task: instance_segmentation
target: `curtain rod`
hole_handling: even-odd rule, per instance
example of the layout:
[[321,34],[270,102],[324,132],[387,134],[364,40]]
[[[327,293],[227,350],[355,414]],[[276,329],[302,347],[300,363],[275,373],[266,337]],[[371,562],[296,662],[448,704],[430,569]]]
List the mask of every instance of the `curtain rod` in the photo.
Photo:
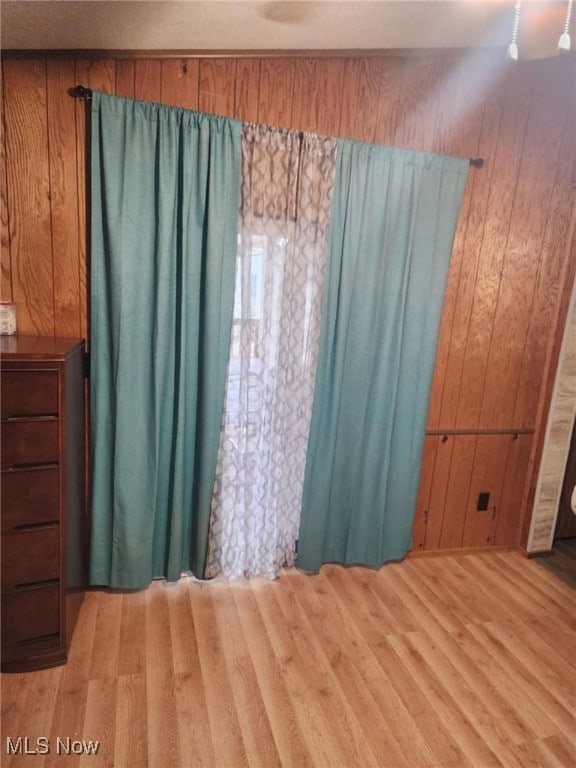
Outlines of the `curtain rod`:
[[[87,101],[91,100],[92,96],[92,89],[85,87],[81,85],[77,85],[69,91],[70,95],[74,97],[83,99]],[[472,167],[481,168],[484,164],[484,158],[470,158],[469,163]]]

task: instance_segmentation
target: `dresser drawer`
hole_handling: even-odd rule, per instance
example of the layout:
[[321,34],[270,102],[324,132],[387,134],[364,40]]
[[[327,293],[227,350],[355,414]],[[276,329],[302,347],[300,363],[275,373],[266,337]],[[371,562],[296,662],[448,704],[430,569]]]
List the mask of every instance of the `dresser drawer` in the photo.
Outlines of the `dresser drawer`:
[[57,464],[59,459],[58,440],[58,419],[53,418],[46,420],[30,420],[2,423],[2,469],[8,469],[19,466],[52,463]]
[[42,371],[2,370],[2,395],[1,404],[3,421],[23,416],[58,415],[58,376],[56,371]]
[[50,586],[10,593],[2,595],[2,629],[1,634],[3,646],[18,646],[60,635],[60,613],[59,596],[60,588],[58,583]]
[[65,663],[86,582],[86,545],[87,541],[85,499],[85,393],[83,341],[79,339],[22,335],[0,338],[0,376],[1,408],[0,417],[1,459],[0,508],[1,530],[0,545],[1,671],[21,673]]
[[1,514],[2,532],[7,532],[59,521],[60,514],[59,507],[59,467],[42,468],[3,472],[1,480]]
[[1,541],[1,550],[2,562],[1,569],[3,593],[25,587],[38,586],[40,582],[58,580],[60,573],[60,527],[55,525],[46,528],[3,534]]

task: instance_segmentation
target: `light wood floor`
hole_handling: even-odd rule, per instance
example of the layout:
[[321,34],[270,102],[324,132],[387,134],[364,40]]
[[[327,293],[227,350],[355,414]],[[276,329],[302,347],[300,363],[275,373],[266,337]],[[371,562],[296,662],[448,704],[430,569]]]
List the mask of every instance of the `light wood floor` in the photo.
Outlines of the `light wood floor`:
[[[410,560],[375,571],[326,565],[318,576],[306,576],[296,571],[284,572],[278,581],[202,585],[186,579],[170,586],[157,581],[146,591],[128,594],[90,593],[85,600],[67,666],[41,672],[2,676],[2,766],[113,766],[117,768],[284,766],[418,768],[422,766],[517,766],[576,766],[575,730],[576,636],[574,621],[576,592],[547,571],[515,552]],[[51,737],[52,752],[46,756],[6,756],[6,739]],[[56,754],[56,738],[101,741],[98,756]]]

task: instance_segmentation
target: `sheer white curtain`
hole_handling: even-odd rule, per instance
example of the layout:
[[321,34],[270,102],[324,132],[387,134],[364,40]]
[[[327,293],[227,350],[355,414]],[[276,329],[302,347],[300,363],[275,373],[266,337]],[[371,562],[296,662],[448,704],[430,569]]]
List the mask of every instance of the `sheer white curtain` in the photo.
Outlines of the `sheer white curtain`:
[[326,265],[329,215],[333,191],[336,142],[326,138],[245,123],[243,141],[241,225],[238,245],[235,307],[224,416],[212,508],[206,576],[244,577],[258,575],[273,579],[281,567],[294,562],[319,339],[322,288]]

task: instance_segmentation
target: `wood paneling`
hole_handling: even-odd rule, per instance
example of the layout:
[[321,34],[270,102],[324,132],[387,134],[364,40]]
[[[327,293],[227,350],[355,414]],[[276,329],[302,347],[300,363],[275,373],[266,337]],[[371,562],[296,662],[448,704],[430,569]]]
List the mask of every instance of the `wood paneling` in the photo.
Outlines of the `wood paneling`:
[[[526,484],[532,438],[532,434],[451,434],[443,437],[439,435],[427,435],[426,440],[423,467],[413,533],[414,550],[439,551],[459,549],[475,549],[493,546],[513,546],[518,544],[520,512]],[[489,493],[488,509],[482,511],[476,510],[480,493]]]
[[289,59],[263,59],[260,63],[260,76],[258,106],[258,121],[265,124],[287,128],[292,126],[292,114],[295,62]]
[[523,503],[525,487],[527,482],[527,471],[533,439],[530,434],[523,434],[509,436],[509,446],[506,464],[505,477],[497,517],[497,521],[494,544],[498,546],[518,544],[519,539],[519,531],[520,511]]
[[[428,550],[435,550],[439,549],[442,532],[442,526],[451,469],[454,443],[456,438],[450,436],[446,439],[436,436],[436,449],[434,459],[434,468],[430,488],[426,533],[424,548]],[[424,458],[423,475],[430,470],[426,466],[426,453]]]
[[[0,262],[1,266],[0,275],[0,300],[5,301],[12,301],[11,265],[10,242],[7,193],[8,194],[6,174],[6,159],[5,140],[4,119],[0,116]],[[2,75],[0,87],[0,95],[2,102],[0,113],[2,116],[4,112],[3,83],[3,77]]]
[[[460,240],[462,228],[466,227],[463,248],[465,254],[459,276],[456,305],[449,334],[444,329],[450,318],[449,314],[443,316],[438,354],[440,376],[434,378],[431,399],[434,405],[441,397],[441,404],[438,424],[430,423],[436,428],[454,429],[461,425],[471,428],[475,425],[465,418],[457,420],[462,390],[462,381],[476,293],[481,293],[483,289],[479,271],[485,230],[488,218],[488,206],[496,162],[495,155],[504,100],[504,83],[498,80],[488,92],[484,102],[478,151],[478,156],[486,159],[481,173],[472,172],[467,184],[467,192],[471,187],[471,197],[466,222],[461,215],[456,235],[456,244]],[[445,371],[442,377],[443,357],[446,356]],[[448,287],[453,283],[449,272]]]
[[379,88],[377,118],[373,141],[390,146],[394,144],[395,133],[399,117],[399,97],[401,90],[403,66],[393,55],[379,61]]
[[398,100],[396,126],[393,144],[400,147],[413,148],[417,147],[424,151],[433,151],[439,103],[438,96],[444,86],[446,62],[444,57],[415,57],[407,60],[402,67],[401,84]]
[[4,112],[6,135],[6,157],[10,226],[10,251],[13,300],[17,303],[17,320],[19,331],[48,335],[54,333],[54,294],[51,221],[50,212],[50,181],[48,148],[46,62],[9,60],[4,62],[4,87],[6,96]]
[[[79,255],[79,293],[78,297],[80,310],[80,335],[87,339],[89,348],[89,303],[88,276],[90,269],[88,244],[89,240],[89,227],[87,223],[90,219],[88,184],[86,166],[89,161],[89,122],[86,117],[89,112],[89,104],[76,99],[76,143],[78,206]],[[75,63],[76,83],[107,93],[115,93],[116,75],[116,62],[109,60],[86,61],[82,60]]]
[[434,475],[436,454],[439,437],[435,435],[428,435],[425,439],[422,463],[422,470],[420,478],[419,491],[416,505],[412,535],[412,549],[416,551],[420,551],[424,549],[427,531],[429,512],[430,499]]
[[494,371],[488,369],[488,360],[493,332],[506,329],[495,328],[495,318],[503,266],[512,218],[514,197],[523,150],[523,142],[532,95],[534,77],[529,68],[509,69],[500,121],[497,144],[493,161],[491,182],[475,287],[464,358],[457,411],[457,425],[488,428],[494,425],[479,423],[483,392],[487,376],[494,375]]
[[233,59],[201,59],[200,63],[199,82],[199,109],[205,112],[218,114],[230,117],[234,116],[237,61]]
[[295,64],[294,84],[293,125],[299,127],[303,130],[328,135],[334,132],[334,126],[339,125],[341,100],[345,65],[345,59],[298,59]]
[[134,86],[136,99],[159,103],[161,99],[162,65],[161,60],[137,60],[135,63],[135,82]]
[[343,137],[350,138],[355,138],[365,141],[374,141],[377,128],[380,87],[380,62],[376,59],[354,59],[346,62],[341,104],[347,104],[345,109],[340,108],[339,129],[337,133]]
[[80,337],[81,316],[78,286],[79,282],[78,199],[76,153],[70,151],[70,147],[76,144],[75,101],[68,96],[67,89],[74,76],[74,63],[65,61],[47,61],[47,91],[51,220],[52,226],[52,252],[54,287],[54,333],[59,336]]
[[161,62],[161,103],[182,108],[197,110],[199,101],[199,61],[195,59],[185,59],[165,60]]
[[[470,483],[461,545],[465,548],[483,547],[494,544],[496,525],[503,485],[510,439],[508,435],[479,435],[476,440],[476,444]],[[489,494],[487,510],[479,510],[478,505],[480,494]]]
[[[571,100],[563,97],[566,85],[557,68],[551,66],[544,77],[533,77],[532,100],[523,141],[525,146],[539,148],[535,151],[523,152],[517,177],[511,216],[514,229],[508,223],[508,241],[502,265],[502,274],[487,366],[487,373],[482,399],[480,423],[495,428],[504,428],[511,425],[518,387],[513,384],[519,380],[527,332],[527,320],[530,316],[534,298],[534,289],[540,265],[540,257],[559,163],[565,162],[561,155],[563,129]],[[533,427],[535,414],[525,414],[517,413],[516,418]],[[538,195],[534,197],[533,180],[539,178]]]
[[[465,522],[467,506],[467,500],[470,494],[471,478],[475,465],[477,442],[478,438],[473,435],[456,435],[451,438],[453,445],[449,479],[446,491],[444,508],[441,510],[437,508],[436,513],[442,512],[442,524],[441,535],[438,546],[440,550],[461,548],[463,544],[463,533]],[[427,546],[428,551],[433,546]]]
[[[544,371],[547,357],[554,342],[554,335],[551,331],[556,321],[558,302],[564,285],[570,284],[576,261],[576,253],[572,253],[571,261],[572,269],[567,258],[567,245],[570,235],[571,206],[566,204],[566,190],[574,187],[574,156],[576,113],[576,99],[568,100],[568,108],[565,121],[562,144],[557,160],[555,181],[543,239],[538,255],[539,271],[524,348],[522,366],[519,376],[513,420],[514,424],[525,427],[535,424],[542,380],[534,372]],[[572,199],[576,204],[576,195],[572,194]]]
[[237,61],[237,67],[234,116],[239,119],[253,122],[257,122],[258,118],[259,91],[260,81],[260,59],[242,59]]
[[135,98],[135,62],[130,60],[119,60],[116,64],[116,82],[115,93],[119,96],[130,98]]
[[[477,186],[491,177],[486,167],[481,174],[470,173],[465,190],[459,221],[456,231],[446,289],[437,355],[429,407],[428,424],[432,430],[441,426],[447,429],[454,427],[456,413],[455,402],[459,389],[459,368],[448,370],[449,363],[454,367],[455,360],[461,362],[467,332],[470,304],[475,285],[477,259],[473,257],[470,241],[478,238],[478,230],[475,226],[476,222],[471,213],[473,203],[479,198]],[[484,103],[470,92],[470,82],[474,75],[475,58],[451,58],[445,67],[446,86],[439,91],[433,151],[456,155],[476,157],[487,157],[492,153],[481,151]]]
[[[469,431],[538,429],[533,439],[522,435],[514,444],[509,436],[450,435],[446,444],[437,435],[427,441],[414,535],[416,549],[456,548],[477,535],[501,544],[518,542],[516,498],[533,463],[544,421],[537,416],[545,409],[557,326],[562,330],[567,280],[571,280],[573,255],[565,246],[574,199],[573,176],[575,166],[573,56],[506,66],[489,51],[471,53],[345,58],[216,58],[3,60],[3,83],[6,166],[2,173],[2,298],[17,301],[18,326],[24,332],[88,334],[87,251],[86,104],[68,97],[68,88],[77,83],[111,93],[287,127],[422,150],[485,158],[484,168],[470,170],[451,261],[429,410],[428,429]],[[468,492],[480,445],[493,446],[507,443],[501,509],[505,510],[488,534],[466,523]]]

